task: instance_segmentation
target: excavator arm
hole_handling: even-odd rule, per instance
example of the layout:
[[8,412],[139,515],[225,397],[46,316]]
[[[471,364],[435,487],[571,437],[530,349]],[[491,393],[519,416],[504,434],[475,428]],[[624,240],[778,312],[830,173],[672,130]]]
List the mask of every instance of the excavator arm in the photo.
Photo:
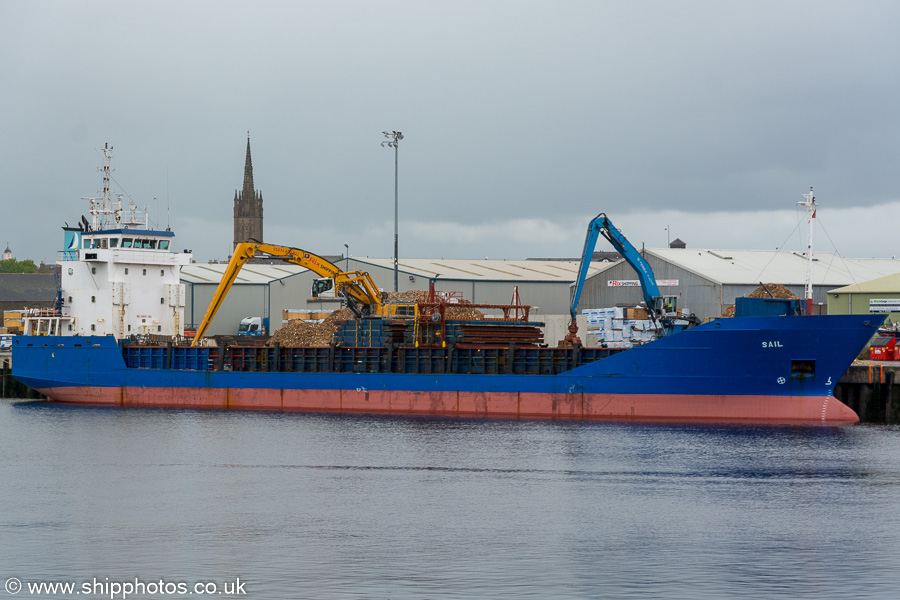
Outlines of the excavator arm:
[[323,277],[333,278],[335,282],[336,292],[347,300],[348,305],[358,317],[380,313],[382,309],[381,293],[369,274],[363,271],[343,272],[331,262],[319,256],[301,249],[256,242],[250,242],[237,245],[194,338],[193,345],[202,338],[229,291],[244,264],[259,252],[267,254],[289,263],[302,266]]
[[570,306],[571,320],[575,321],[577,307],[596,244],[598,236],[602,234],[614,247],[637,273],[640,281],[643,297],[651,316],[657,317],[663,308],[659,306],[661,297],[654,275],[650,266],[639,252],[611,222],[604,213],[600,213],[597,217],[592,220],[588,227],[585,244]]

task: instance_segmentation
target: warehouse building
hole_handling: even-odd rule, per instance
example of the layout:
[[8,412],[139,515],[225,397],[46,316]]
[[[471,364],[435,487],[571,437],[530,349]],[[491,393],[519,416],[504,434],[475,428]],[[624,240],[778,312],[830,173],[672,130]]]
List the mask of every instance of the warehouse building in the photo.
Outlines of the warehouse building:
[[828,295],[827,304],[829,314],[889,314],[885,325],[895,325],[900,323],[900,274],[894,274],[860,283],[831,290]]
[[[456,292],[467,301],[482,304],[511,304],[516,286],[522,303],[536,307],[532,313],[534,319],[549,323],[545,333],[548,342],[554,343],[564,335],[573,283],[579,266],[576,260],[524,260],[406,259],[399,261],[399,291],[427,290],[433,282],[437,291]],[[653,269],[662,295],[677,295],[679,304],[704,319],[721,316],[737,297],[750,293],[762,282],[783,284],[798,297],[803,297],[808,263],[803,252],[669,248],[644,250],[644,256]],[[250,263],[244,266],[207,334],[235,335],[241,318],[253,316],[269,317],[270,333],[281,328],[283,311],[329,312],[341,307],[340,299],[313,299],[311,292],[313,281],[321,277],[307,269],[286,263],[266,264]],[[830,253],[813,253],[813,301],[820,312],[843,310],[834,295],[841,288],[900,273],[900,259],[846,259]],[[628,263],[620,262],[592,262],[578,309],[637,306],[643,299],[637,276]],[[185,265],[181,281],[186,284],[185,320],[187,329],[200,324],[225,269],[225,264]],[[393,260],[389,258],[351,258],[332,259],[343,271],[367,271],[382,290],[393,290]],[[857,312],[862,301],[855,290],[846,296]]]
[[[268,316],[273,285],[279,286],[279,282],[305,271],[304,268],[289,264],[273,265],[249,263],[244,266],[236,279],[208,330],[206,335],[233,335],[237,333],[240,320],[248,316]],[[181,281],[185,286],[185,329],[193,329],[200,324],[211,301],[227,265],[228,264],[192,264],[184,266],[181,273]]]
[[[517,286],[521,302],[534,307],[532,314],[536,319],[545,320],[554,315],[563,320],[569,309],[570,287],[576,276],[579,265],[577,261],[533,260],[522,261],[441,259],[404,259],[399,262],[398,291],[427,290],[432,283],[437,291],[456,292],[464,299],[477,304],[510,304]],[[283,311],[314,311],[329,312],[341,307],[340,299],[313,299],[311,293],[313,281],[321,276],[304,268],[286,263],[269,265],[251,263],[244,266],[208,331],[208,335],[234,335],[241,319],[248,316],[269,317],[270,333],[280,329]],[[182,281],[186,286],[185,320],[188,325],[199,326],[227,264],[191,264],[182,269]],[[333,261],[344,271],[367,271],[382,291],[393,291],[393,259],[344,258]],[[600,272],[616,263],[591,263],[589,275]]]
[[[801,252],[749,250],[709,250],[680,248],[644,249],[643,255],[653,270],[662,295],[678,296],[678,306],[685,307],[702,319],[721,316],[737,297],[746,295],[758,287],[761,282],[783,284],[798,297],[803,297],[808,268],[807,256]],[[847,259],[831,253],[814,252],[812,265],[813,301],[819,311],[826,312],[829,292],[834,289],[879,277],[900,273],[900,259]],[[585,284],[579,308],[629,307],[639,304],[643,299],[636,272],[622,260],[610,268],[589,277]]]
[[21,311],[22,309],[42,307],[49,308],[55,306],[58,294],[56,277],[51,273],[33,273],[29,274],[11,273],[1,273],[0,278],[0,315],[5,311]]

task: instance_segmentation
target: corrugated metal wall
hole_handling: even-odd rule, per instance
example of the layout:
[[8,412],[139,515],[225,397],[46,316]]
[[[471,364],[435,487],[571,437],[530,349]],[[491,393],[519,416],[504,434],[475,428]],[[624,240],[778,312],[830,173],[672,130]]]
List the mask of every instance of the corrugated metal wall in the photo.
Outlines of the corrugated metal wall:
[[[648,256],[647,260],[651,267],[657,280],[678,280],[678,287],[660,287],[660,294],[665,295],[679,295],[678,305],[688,309],[702,319],[711,318],[720,316],[728,305],[733,305],[736,297],[744,296],[754,291],[760,284],[735,284],[721,285],[716,282],[653,256]],[[617,306],[633,306],[644,301],[639,287],[609,287],[607,282],[611,280],[637,280],[637,274],[628,264],[623,262],[587,280],[583,290],[579,308],[599,308]],[[823,305],[827,302],[829,286],[814,286],[813,295],[814,303]],[[804,286],[792,285],[786,287],[798,297],[804,297]]]
[[[266,309],[269,303],[269,286],[265,284],[234,284],[205,335],[237,335],[239,324],[241,319],[248,316],[267,316]],[[202,320],[216,290],[217,284],[196,284],[186,283],[186,294],[185,319],[186,325],[199,325]]]
[[[648,256],[647,260],[651,267],[657,280],[678,280],[678,285],[674,287],[660,287],[661,295],[678,295],[678,306],[687,308],[701,318],[720,316],[722,312],[722,286],[696,274],[652,256]],[[579,306],[579,310],[586,308],[600,308],[618,306],[634,306],[643,302],[641,287],[610,287],[607,283],[611,280],[633,281],[639,279],[632,266],[622,262],[586,281]]]
[[[884,292],[868,292],[842,293],[834,294],[829,297],[827,302],[828,314],[871,314],[869,301],[873,299],[895,299],[900,297],[900,290],[894,293]],[[900,322],[900,313],[896,312],[889,313],[888,319],[885,324],[889,325]]]
[[[753,292],[759,287],[759,283],[754,284],[738,285],[731,284],[723,286],[723,298],[726,305],[734,304],[735,298],[745,296]],[[827,288],[823,287],[820,289],[814,286],[813,293],[814,302],[825,302],[827,295]],[[787,285],[787,289],[797,297],[802,298],[805,294],[805,286],[799,285]]]
[[[236,333],[240,319],[246,316],[269,316],[271,332],[280,329],[283,309],[334,310],[340,304],[311,300],[312,281],[320,276],[308,271],[264,284],[235,284],[209,330],[210,335]],[[509,304],[517,284],[522,303],[538,307],[534,315],[568,315],[571,287],[569,282],[491,281],[444,279],[439,277],[434,280],[437,291],[460,291],[464,298],[476,303]],[[657,280],[678,280],[678,287],[659,287],[662,295],[679,295],[679,306],[687,308],[702,318],[718,317],[739,296],[750,294],[759,284],[722,285],[651,255],[647,257]],[[643,300],[640,287],[610,287],[607,282],[611,280],[637,280],[637,275],[627,263],[622,262],[586,280],[578,309],[639,305]],[[212,284],[186,283],[185,323],[197,325],[201,321],[216,287]],[[338,266],[344,269],[368,271],[380,289],[387,291],[393,290],[393,269],[350,258],[349,262],[339,261]],[[400,270],[398,281],[400,290],[427,290],[432,279]],[[824,305],[828,302],[828,286],[814,286],[814,303]],[[792,293],[802,298],[804,291],[803,286],[788,286]]]
[[[327,311],[340,307],[338,302],[322,302],[311,299],[312,282],[320,276],[308,271],[262,284],[234,284],[209,329],[208,335],[235,335],[241,318],[248,316],[268,316],[270,320],[270,332],[278,331],[282,324],[282,310],[287,309],[318,310]],[[436,290],[461,292],[464,298],[475,303],[507,304],[511,302],[516,284],[522,302],[538,308],[533,314],[537,317],[544,315],[567,315],[570,295],[570,283],[556,282],[449,280],[438,277],[435,281]],[[198,325],[202,319],[218,284],[186,283],[185,323]],[[350,258],[349,264],[340,260],[337,265],[343,269],[368,271],[380,289],[390,292],[393,288],[393,270]],[[398,284],[400,291],[428,290],[431,279],[400,270]]]
[[[569,296],[569,282],[492,281],[449,279],[439,277],[434,279],[436,291],[460,291],[465,299],[475,303],[500,304],[510,304],[513,295],[514,287],[518,284],[521,301],[526,304],[538,306],[541,314],[568,314]],[[385,290],[393,290],[393,268],[385,268],[351,259],[350,264],[351,269],[367,270],[379,286]],[[398,279],[400,291],[413,290],[428,290],[431,278],[405,273],[401,270]],[[338,266],[344,267],[343,260]]]

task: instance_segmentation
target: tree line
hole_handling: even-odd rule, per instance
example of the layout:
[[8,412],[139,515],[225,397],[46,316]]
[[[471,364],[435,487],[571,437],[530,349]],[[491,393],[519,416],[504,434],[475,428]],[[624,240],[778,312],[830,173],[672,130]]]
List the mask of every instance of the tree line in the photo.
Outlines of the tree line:
[[0,261],[0,273],[21,273],[28,274],[35,273],[37,268],[34,262],[29,259],[22,260],[10,259]]

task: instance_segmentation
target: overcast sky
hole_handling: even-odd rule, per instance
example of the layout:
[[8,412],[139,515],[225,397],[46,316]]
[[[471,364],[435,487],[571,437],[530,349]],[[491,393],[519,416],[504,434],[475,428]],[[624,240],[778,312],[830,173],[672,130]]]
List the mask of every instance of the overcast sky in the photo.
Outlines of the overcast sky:
[[812,185],[820,207],[814,247],[852,257],[891,257],[898,252],[900,119],[900,2],[747,2],[455,1],[133,2],[0,0],[1,243],[8,243],[16,257],[53,262],[62,244],[62,222],[76,223],[89,209],[82,197],[98,194],[103,143],[114,145],[114,187],[149,209],[161,229],[170,221],[178,248],[191,248],[197,261],[227,257],[232,246],[234,192],[241,187],[248,129],[251,137],[255,183],[265,199],[265,241],[339,255],[347,242],[353,256],[390,257],[393,252],[394,151],[381,146],[383,129],[404,132],[399,152],[400,258],[514,258],[579,255],[588,219],[604,211],[636,246],[663,247],[677,236],[693,248],[804,249],[797,203]]

